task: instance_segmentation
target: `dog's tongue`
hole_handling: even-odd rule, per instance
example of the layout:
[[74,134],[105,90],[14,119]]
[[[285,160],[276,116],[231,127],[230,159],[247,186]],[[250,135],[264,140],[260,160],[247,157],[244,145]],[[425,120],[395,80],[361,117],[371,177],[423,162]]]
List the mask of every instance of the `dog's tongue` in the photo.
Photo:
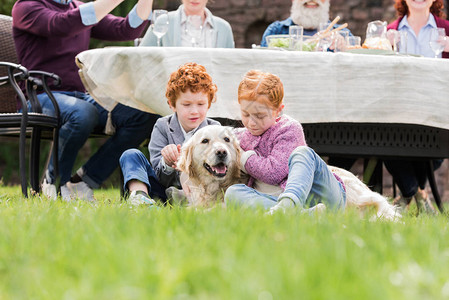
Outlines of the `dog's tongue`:
[[227,169],[227,167],[223,164],[218,164],[218,165],[211,167],[213,171],[217,173],[217,174],[221,174],[226,173]]

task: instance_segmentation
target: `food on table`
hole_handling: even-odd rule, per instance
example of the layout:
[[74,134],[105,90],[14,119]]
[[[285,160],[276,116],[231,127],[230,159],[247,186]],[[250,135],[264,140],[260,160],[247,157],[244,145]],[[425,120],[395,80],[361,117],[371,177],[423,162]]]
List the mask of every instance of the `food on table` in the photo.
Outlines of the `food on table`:
[[371,37],[366,39],[362,46],[363,48],[372,49],[391,50],[392,50],[392,46],[388,39],[383,37]]
[[315,38],[314,40],[307,40],[302,43],[302,47],[301,51],[315,51],[317,46],[318,42]]
[[268,47],[271,48],[277,47],[278,48],[289,48],[290,41],[289,38],[285,38],[281,37],[279,38],[271,38],[268,43]]
[[[268,48],[275,48],[290,49],[290,39],[289,35],[270,35],[266,37]],[[296,43],[293,50],[302,51],[315,51],[318,41],[319,40],[314,37],[304,36],[304,40],[301,44],[301,42]]]

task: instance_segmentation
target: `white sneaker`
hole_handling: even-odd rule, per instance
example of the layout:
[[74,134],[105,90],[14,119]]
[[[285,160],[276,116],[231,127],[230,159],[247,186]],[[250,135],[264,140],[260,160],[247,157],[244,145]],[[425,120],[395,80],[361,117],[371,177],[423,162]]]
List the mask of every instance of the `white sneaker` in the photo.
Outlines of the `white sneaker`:
[[47,181],[47,179],[44,179],[42,184],[41,188],[43,195],[52,200],[56,200],[57,198],[57,190],[55,185],[53,184],[49,184]]
[[95,200],[93,196],[93,191],[85,182],[81,181],[82,182],[75,183],[67,182],[65,185],[61,186],[61,196],[64,201],[69,201],[73,200],[78,199],[91,202],[94,202]]
[[156,202],[152,199],[142,194],[137,194],[137,191],[132,191],[128,199],[128,201],[131,205],[138,206],[142,205],[155,206],[156,204]]

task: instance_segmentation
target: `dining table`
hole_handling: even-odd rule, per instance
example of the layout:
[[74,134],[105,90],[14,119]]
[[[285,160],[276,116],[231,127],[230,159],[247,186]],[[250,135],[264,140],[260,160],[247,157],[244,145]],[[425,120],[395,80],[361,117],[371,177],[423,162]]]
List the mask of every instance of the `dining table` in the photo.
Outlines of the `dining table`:
[[[235,49],[172,47],[108,47],[81,52],[76,58],[80,76],[87,90],[97,102],[110,111],[119,103],[144,111],[164,115],[172,113],[167,103],[165,91],[170,74],[186,62],[195,62],[204,66],[218,88],[216,99],[208,113],[209,117],[230,120],[241,120],[237,95],[238,85],[247,71],[255,69],[276,74],[283,81],[285,113],[303,124],[307,143],[321,155],[407,159],[421,159],[426,160],[449,157],[449,60],[422,57],[366,50],[357,53],[341,52],[325,52],[287,51],[275,49]],[[437,205],[442,209],[431,167],[429,162],[429,179]]]

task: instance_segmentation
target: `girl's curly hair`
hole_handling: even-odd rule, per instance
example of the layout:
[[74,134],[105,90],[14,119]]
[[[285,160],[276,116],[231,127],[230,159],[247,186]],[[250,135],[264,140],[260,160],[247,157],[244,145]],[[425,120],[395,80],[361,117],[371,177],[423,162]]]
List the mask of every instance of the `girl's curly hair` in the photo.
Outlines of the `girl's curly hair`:
[[[440,18],[444,18],[447,16],[444,12],[444,1],[442,0],[435,0],[430,8],[430,13]],[[405,0],[395,0],[395,4],[394,7],[396,8],[397,14],[398,17],[402,17],[407,15],[409,14],[409,10]]]
[[193,93],[204,92],[208,97],[208,107],[216,100],[215,95],[217,91],[217,86],[212,82],[212,78],[206,71],[205,67],[196,63],[191,62],[180,66],[178,70],[172,73],[167,84],[166,93],[166,97],[170,104],[174,107],[180,94],[189,90]]
[[268,100],[270,105],[275,109],[279,108],[282,103],[284,95],[284,90],[283,85],[279,77],[273,74],[267,72],[263,72],[258,70],[249,70],[245,75],[243,79],[240,83],[238,89],[238,101],[245,100],[256,101],[258,97],[265,96]]

